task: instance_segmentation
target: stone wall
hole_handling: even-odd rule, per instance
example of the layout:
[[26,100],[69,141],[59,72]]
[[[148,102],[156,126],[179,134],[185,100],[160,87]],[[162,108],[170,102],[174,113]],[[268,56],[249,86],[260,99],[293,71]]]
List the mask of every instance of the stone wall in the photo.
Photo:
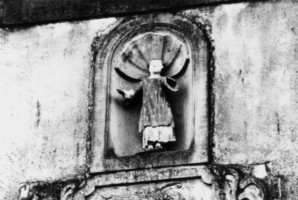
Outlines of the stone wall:
[[[210,30],[212,41],[215,71],[212,83],[214,100],[214,118],[210,128],[212,164],[239,165],[265,164],[272,173],[283,178],[282,193],[284,199],[297,199],[297,170],[298,158],[296,154],[297,142],[296,132],[298,128],[296,113],[298,112],[297,82],[298,18],[298,4],[294,1],[273,1],[275,2],[243,3],[211,6],[185,10],[176,13],[199,23],[206,25]],[[0,199],[8,200],[17,198],[20,184],[24,182],[66,180],[83,176],[87,170],[86,153],[88,130],[88,100],[90,73],[91,45],[94,37],[111,28],[120,18],[101,19],[13,28],[4,28],[0,30],[0,111]]]
[[104,19],[79,22],[54,24],[15,29],[1,29],[0,62],[0,90],[2,94],[0,98],[0,121],[1,126],[0,131],[1,138],[0,153],[1,166],[0,181],[0,199],[16,199],[20,183],[28,181],[53,181],[59,179],[69,179],[85,173],[86,169],[86,138],[88,127],[88,89],[89,81],[91,43],[97,33],[107,28],[116,19]]

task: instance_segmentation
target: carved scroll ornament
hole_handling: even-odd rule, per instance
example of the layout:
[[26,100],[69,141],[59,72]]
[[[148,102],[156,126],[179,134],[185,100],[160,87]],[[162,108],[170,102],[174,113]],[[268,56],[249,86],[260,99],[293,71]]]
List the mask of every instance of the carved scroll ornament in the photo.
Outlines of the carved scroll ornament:
[[247,173],[245,168],[239,173],[236,169],[223,166],[214,166],[214,183],[213,187],[214,197],[215,200],[266,200],[266,191],[264,186],[262,182],[256,178]]
[[[113,184],[117,184],[117,177],[121,176],[122,178],[118,180],[119,184],[132,181],[136,174],[140,175],[136,183],[145,181],[149,184],[156,181],[167,180],[171,177],[172,181],[164,183],[164,186],[157,187],[152,194],[151,189],[146,189],[146,185],[142,187],[143,189],[136,193],[131,194],[128,198],[123,193],[115,194],[104,192],[100,194],[102,199],[128,199],[148,198],[156,200],[165,199],[179,199],[178,196],[184,197],[188,193],[185,193],[185,183],[180,179],[185,176],[185,180],[195,180],[196,176],[205,186],[205,190],[210,191],[211,196],[204,196],[204,200],[275,200],[279,199],[280,193],[277,197],[269,193],[275,190],[279,190],[275,186],[268,184],[267,180],[260,179],[251,174],[251,167],[233,167],[220,165],[209,168],[205,167],[185,167],[165,169],[151,170],[142,175],[141,171],[131,172],[116,172],[115,174],[99,175],[91,177],[84,181],[78,182],[78,180],[70,182],[50,183],[32,183],[23,185],[20,189],[20,193],[19,200],[79,200],[94,199],[93,194],[106,184]],[[161,173],[167,176],[155,179],[156,175]],[[271,180],[279,181],[279,178],[269,175]],[[270,188],[271,191],[267,191],[266,186]],[[135,187],[138,185],[132,185],[131,187]],[[203,184],[198,189],[202,188]],[[192,191],[188,191],[190,194]]]

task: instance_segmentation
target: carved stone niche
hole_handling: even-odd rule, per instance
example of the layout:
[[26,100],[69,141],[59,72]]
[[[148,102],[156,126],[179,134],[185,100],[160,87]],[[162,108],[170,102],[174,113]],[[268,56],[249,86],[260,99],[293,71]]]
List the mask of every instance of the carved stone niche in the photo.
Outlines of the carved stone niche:
[[[208,92],[208,78],[210,58],[208,46],[210,42],[201,26],[181,16],[166,14],[142,16],[126,19],[118,23],[110,31],[95,38],[92,47],[92,68],[91,115],[90,133],[91,137],[90,172],[93,173],[107,171],[165,166],[170,166],[208,162]],[[136,87],[134,80],[145,77],[148,72],[148,63],[153,59],[160,59],[167,68],[166,75],[175,78],[179,86],[179,91],[175,93],[165,93],[172,111],[175,124],[174,132],[177,140],[167,147],[167,151],[153,152],[144,152],[142,148],[142,136],[138,130],[138,126],[142,101],[142,97],[138,97],[130,101],[125,101],[122,96],[117,93],[117,89],[130,89]],[[124,79],[128,73],[130,77]]]

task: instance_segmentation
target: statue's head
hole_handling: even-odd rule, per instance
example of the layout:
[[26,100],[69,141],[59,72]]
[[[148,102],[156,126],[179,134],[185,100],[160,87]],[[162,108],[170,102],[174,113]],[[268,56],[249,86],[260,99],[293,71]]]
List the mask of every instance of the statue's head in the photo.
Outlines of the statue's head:
[[163,65],[161,60],[151,60],[149,66],[149,70],[150,74],[160,74],[164,66]]

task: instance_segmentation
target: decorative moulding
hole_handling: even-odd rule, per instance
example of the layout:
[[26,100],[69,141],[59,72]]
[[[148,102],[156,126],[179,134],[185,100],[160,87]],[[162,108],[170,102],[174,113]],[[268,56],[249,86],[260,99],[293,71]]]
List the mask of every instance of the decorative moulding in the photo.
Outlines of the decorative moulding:
[[42,182],[30,183],[24,184],[20,189],[20,193],[19,200],[71,200],[114,199],[142,199],[146,198],[159,200],[160,199],[177,199],[181,198],[188,199],[219,200],[281,200],[281,178],[277,177],[266,171],[265,177],[257,178],[253,172],[256,167],[261,167],[266,168],[266,165],[260,165],[244,167],[245,166],[232,166],[214,165],[212,166],[199,166],[177,167],[171,167],[159,169],[136,170],[95,175],[84,180],[71,180],[63,182],[46,183]]

